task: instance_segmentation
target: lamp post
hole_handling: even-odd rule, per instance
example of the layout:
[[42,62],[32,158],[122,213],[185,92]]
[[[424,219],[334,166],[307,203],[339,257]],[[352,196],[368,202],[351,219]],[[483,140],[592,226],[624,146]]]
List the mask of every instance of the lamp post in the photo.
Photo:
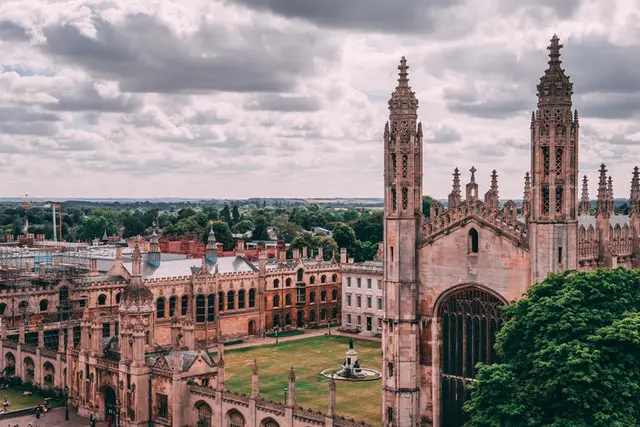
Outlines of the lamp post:
[[119,398],[116,401],[116,412],[117,422],[116,427],[120,427],[120,418],[121,406],[121,402]]
[[275,329],[275,333],[276,343],[277,345],[279,341],[278,342],[278,337],[279,327],[277,324],[274,329]]
[[286,386],[284,389],[284,402],[286,406],[287,402],[288,389]]
[[68,421],[69,419],[69,414],[68,399],[69,389],[67,385],[65,385],[63,390],[65,403],[65,421]]

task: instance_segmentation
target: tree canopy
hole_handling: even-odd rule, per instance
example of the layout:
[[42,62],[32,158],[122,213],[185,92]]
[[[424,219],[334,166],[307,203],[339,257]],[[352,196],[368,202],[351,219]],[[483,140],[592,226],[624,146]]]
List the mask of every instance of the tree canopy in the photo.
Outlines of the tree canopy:
[[471,427],[536,427],[540,426],[575,427],[624,427],[640,425],[640,271],[620,268],[586,273],[572,271],[550,275],[546,280],[532,287],[524,298],[511,304],[505,309],[508,320],[496,337],[496,350],[502,361],[479,369],[476,382],[471,385],[471,399],[464,405],[471,418],[467,425]]

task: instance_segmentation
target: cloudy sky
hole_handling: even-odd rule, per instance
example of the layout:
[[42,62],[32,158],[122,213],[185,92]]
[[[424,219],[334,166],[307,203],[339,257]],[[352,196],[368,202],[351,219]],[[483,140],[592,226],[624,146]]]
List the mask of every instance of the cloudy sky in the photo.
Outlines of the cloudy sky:
[[529,117],[536,103],[535,87],[546,66],[548,40],[556,32],[564,45],[563,63],[574,84],[574,103],[581,117],[580,167],[590,178],[593,198],[599,162],[605,162],[613,176],[616,197],[628,197],[632,166],[640,162],[640,3],[636,0],[310,0],[27,0],[0,0],[0,197],[56,197],[365,197],[382,195],[382,133],[387,114],[387,100],[396,83],[397,63],[403,54],[409,59],[411,84],[420,101],[419,114],[425,128],[425,194],[444,198],[450,190],[453,167],[464,170],[463,183],[468,180],[468,169],[475,164],[484,193],[492,168],[498,169],[501,198],[521,198],[522,177],[529,167]]

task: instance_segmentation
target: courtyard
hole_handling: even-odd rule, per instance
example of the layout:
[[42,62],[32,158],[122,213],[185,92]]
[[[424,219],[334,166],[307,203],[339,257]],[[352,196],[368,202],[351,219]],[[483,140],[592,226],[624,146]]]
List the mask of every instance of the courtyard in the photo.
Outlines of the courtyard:
[[[343,362],[350,338],[341,336],[315,336],[315,337],[282,342],[274,344],[225,351],[225,384],[227,389],[235,392],[251,394],[251,368],[254,358],[259,366],[260,396],[266,399],[283,402],[288,381],[289,370],[293,366],[296,376],[296,404],[302,407],[326,413],[328,406],[328,379],[319,374],[323,369],[337,367]],[[381,380],[358,382],[336,381],[336,411],[337,415],[364,421],[373,424],[379,423],[381,412]],[[380,370],[382,362],[381,346],[379,342],[358,339],[354,339],[354,347],[362,367]]]
[[[45,397],[41,396],[34,392],[31,396],[23,396],[23,388],[17,388],[0,389],[0,404],[2,404],[6,399],[9,403],[7,410],[12,411],[35,406],[39,404],[43,404]],[[51,399],[52,406],[58,406],[61,404],[59,400]]]

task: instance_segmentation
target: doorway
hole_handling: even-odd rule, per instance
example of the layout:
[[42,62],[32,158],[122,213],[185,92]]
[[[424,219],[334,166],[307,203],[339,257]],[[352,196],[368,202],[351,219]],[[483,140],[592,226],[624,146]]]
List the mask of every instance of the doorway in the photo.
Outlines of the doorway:
[[371,316],[367,316],[366,321],[366,330],[370,332],[372,331],[372,318]]
[[110,420],[112,425],[116,422],[116,395],[114,390],[110,387],[106,387],[104,390],[105,417],[105,420],[108,421]]

